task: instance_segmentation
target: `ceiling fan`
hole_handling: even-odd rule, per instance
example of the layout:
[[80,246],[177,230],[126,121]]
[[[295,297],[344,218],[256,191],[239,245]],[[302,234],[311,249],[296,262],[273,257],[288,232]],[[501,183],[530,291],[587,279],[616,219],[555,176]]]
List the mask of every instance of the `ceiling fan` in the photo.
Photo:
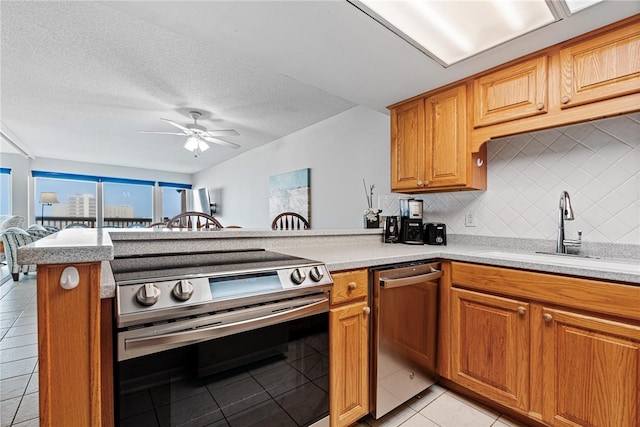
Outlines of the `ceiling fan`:
[[240,147],[238,144],[232,143],[219,138],[217,136],[235,136],[240,134],[235,129],[213,130],[209,130],[203,126],[197,124],[197,120],[201,117],[201,113],[197,111],[190,111],[189,115],[194,120],[193,124],[189,124],[183,125],[168,119],[160,118],[164,121],[178,128],[182,132],[148,131],[137,131],[140,133],[159,134],[180,135],[188,137],[183,148],[193,152],[196,158],[201,153],[209,148],[208,142],[230,147],[236,149]]

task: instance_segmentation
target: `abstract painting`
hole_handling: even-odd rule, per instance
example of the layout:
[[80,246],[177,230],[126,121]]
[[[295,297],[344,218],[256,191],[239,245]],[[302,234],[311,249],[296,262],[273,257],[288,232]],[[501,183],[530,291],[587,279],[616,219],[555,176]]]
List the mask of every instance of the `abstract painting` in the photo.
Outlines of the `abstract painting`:
[[270,190],[269,205],[269,210],[270,218],[272,219],[282,212],[294,212],[298,213],[307,219],[311,225],[310,214],[310,169],[306,168],[285,173],[269,177],[269,186]]

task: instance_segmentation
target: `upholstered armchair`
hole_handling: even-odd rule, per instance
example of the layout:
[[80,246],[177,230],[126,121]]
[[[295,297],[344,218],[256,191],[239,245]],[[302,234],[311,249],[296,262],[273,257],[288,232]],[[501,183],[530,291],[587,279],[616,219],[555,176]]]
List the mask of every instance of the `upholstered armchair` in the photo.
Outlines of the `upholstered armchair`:
[[14,281],[18,281],[20,272],[26,274],[36,270],[36,265],[19,265],[17,261],[17,252],[19,247],[29,244],[55,232],[55,229],[50,229],[37,225],[32,225],[26,230],[16,227],[12,227],[8,228],[2,232],[2,239],[4,246],[4,252],[8,268]]

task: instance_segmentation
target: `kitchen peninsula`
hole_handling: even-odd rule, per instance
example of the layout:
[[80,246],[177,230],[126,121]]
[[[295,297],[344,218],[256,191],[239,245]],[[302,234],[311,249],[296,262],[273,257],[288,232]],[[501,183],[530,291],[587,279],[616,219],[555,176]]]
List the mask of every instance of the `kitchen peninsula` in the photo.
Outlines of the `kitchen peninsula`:
[[[440,373],[445,379],[477,393],[485,393],[497,403],[551,424],[554,416],[548,397],[529,396],[527,384],[534,379],[518,379],[517,385],[507,384],[521,392],[487,389],[460,366],[456,357],[465,345],[453,337],[472,325],[459,324],[455,317],[468,299],[469,291],[474,299],[481,290],[493,295],[527,297],[513,309],[516,314],[522,305],[531,308],[522,318],[548,310],[576,306],[584,314],[584,304],[603,317],[606,324],[624,325],[626,332],[627,358],[640,355],[640,269],[637,246],[605,245],[609,252],[599,254],[600,258],[563,257],[535,254],[536,250],[548,250],[554,242],[529,242],[519,239],[469,239],[453,235],[448,246],[383,244],[380,230],[312,230],[289,232],[258,230],[223,230],[215,232],[184,232],[144,230],[121,230],[69,229],[19,249],[19,263],[38,263],[38,304],[40,371],[40,415],[42,425],[113,425],[113,300],[115,286],[109,262],[113,257],[134,254],[258,248],[323,261],[331,272],[356,271],[379,265],[431,258],[442,259],[445,275],[441,283],[440,338]],[[67,290],[60,285],[62,275],[69,284],[63,271],[70,266],[75,267],[79,274],[77,286]],[[638,421],[638,408],[627,408],[628,420]],[[531,349],[537,348],[538,330],[531,334]],[[631,400],[637,397],[637,388],[625,390]],[[637,373],[627,380],[634,384],[640,379]],[[617,259],[634,251],[632,259]],[[515,403],[506,398],[515,394]],[[522,372],[523,366],[516,366],[516,372]],[[500,286],[505,280],[510,289]],[[553,304],[547,308],[537,303]],[[620,338],[620,331],[612,334]]]

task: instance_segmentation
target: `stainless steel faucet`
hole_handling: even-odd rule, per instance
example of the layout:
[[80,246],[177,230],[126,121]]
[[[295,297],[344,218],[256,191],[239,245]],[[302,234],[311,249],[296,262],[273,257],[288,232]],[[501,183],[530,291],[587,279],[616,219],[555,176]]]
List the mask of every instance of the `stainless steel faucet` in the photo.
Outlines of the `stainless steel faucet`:
[[561,194],[559,204],[559,214],[558,225],[557,240],[556,253],[567,253],[567,247],[580,247],[581,243],[582,233],[579,229],[578,234],[578,240],[571,240],[565,239],[564,220],[574,220],[574,214],[569,195],[567,191],[563,191]]

